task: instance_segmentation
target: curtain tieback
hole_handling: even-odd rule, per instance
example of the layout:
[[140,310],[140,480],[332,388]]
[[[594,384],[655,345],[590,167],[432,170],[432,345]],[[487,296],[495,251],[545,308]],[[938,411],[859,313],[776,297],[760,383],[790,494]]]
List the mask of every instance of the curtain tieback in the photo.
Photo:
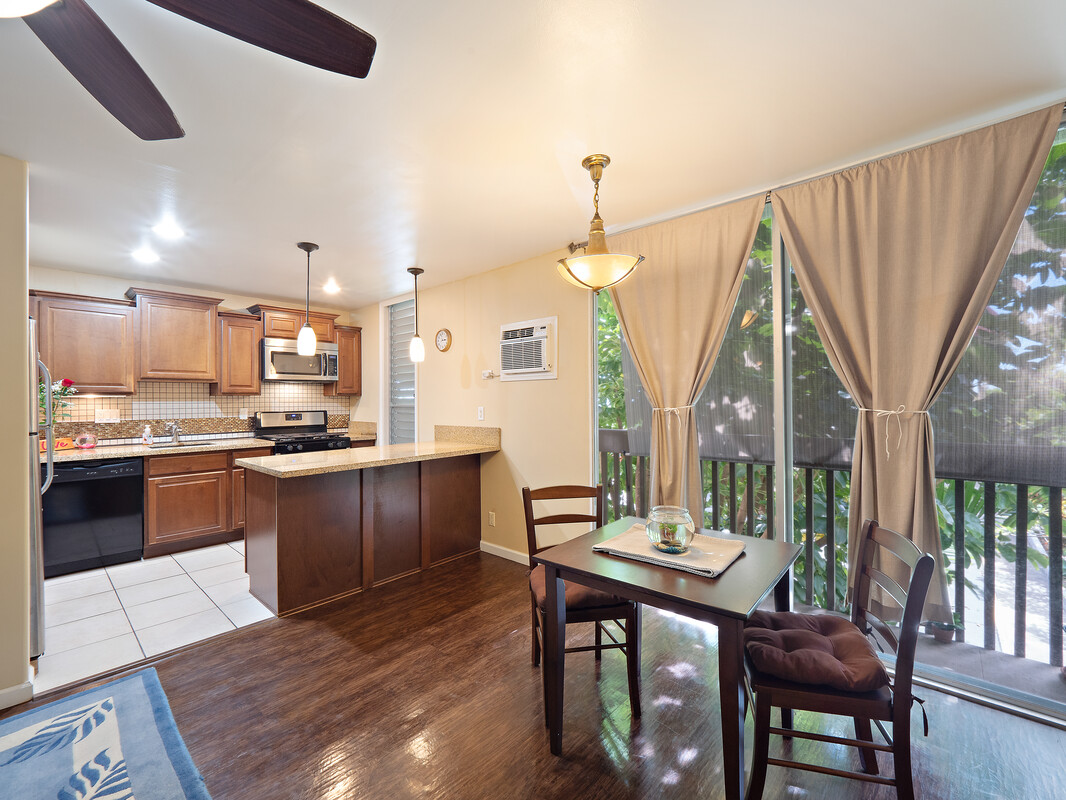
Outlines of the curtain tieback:
[[694,408],[694,404],[675,407],[652,407],[652,412],[657,411],[674,414],[677,418],[679,423],[681,422],[681,412],[682,410]]
[[[875,413],[876,418],[887,417],[896,418],[898,429],[898,433],[897,450],[900,446],[902,441],[902,423],[900,417],[905,414],[923,414],[928,415],[929,411],[925,410],[910,411],[906,409],[905,405],[901,404],[895,410],[873,409],[859,406],[859,412]],[[886,457],[890,460],[889,426],[886,420]]]

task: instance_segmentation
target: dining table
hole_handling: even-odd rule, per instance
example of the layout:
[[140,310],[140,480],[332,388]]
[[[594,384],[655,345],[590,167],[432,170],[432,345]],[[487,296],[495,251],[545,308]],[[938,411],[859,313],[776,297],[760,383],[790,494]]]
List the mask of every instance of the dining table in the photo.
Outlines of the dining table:
[[[745,546],[742,554],[716,577],[698,575],[665,566],[594,551],[593,546],[625,532],[643,519],[625,517],[534,555],[533,561],[545,566],[547,605],[545,616],[543,659],[545,699],[551,754],[562,754],[563,715],[565,600],[564,581],[580,584],[640,603],[713,624],[717,629],[724,779],[726,800],[741,800],[744,795],[744,725],[746,709],[743,681],[743,632],[746,620],[772,592],[774,605],[779,612],[791,609],[791,568],[802,550],[797,544],[698,528],[694,542],[698,547],[701,535],[743,540]],[[656,553],[649,542],[649,554]]]

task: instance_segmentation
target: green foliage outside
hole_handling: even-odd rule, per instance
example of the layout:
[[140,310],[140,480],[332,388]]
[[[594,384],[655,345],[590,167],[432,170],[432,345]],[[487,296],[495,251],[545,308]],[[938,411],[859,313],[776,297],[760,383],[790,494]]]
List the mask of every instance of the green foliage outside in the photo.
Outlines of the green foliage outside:
[[[1060,130],[1025,218],[1022,230],[986,313],[997,317],[997,334],[981,325],[961,364],[933,410],[951,409],[959,441],[982,442],[993,436],[1017,436],[1053,448],[1066,443],[1066,285],[1066,131]],[[828,445],[853,438],[856,409],[829,365],[811,315],[793,274],[793,396],[796,437],[827,437],[816,419],[841,420]],[[772,362],[771,231],[768,217],[760,225],[742,289],[717,363],[757,372],[766,385],[755,413],[772,414]],[[826,471],[795,469],[793,511],[797,542],[806,536],[805,480],[808,473],[814,481],[814,526],[813,605],[827,607],[826,520],[833,513],[837,539],[835,552],[836,578],[832,592],[837,609],[843,608],[847,584],[847,539],[850,472],[836,471],[827,503]],[[984,484],[973,479],[964,481],[964,545],[962,553],[954,553],[954,480],[937,480],[938,523],[949,581],[956,580],[956,559],[961,559],[967,571],[980,569],[984,559]],[[609,295],[604,291],[598,298],[598,396],[600,428],[627,428],[619,324]],[[1013,484],[996,484],[995,551],[1008,562],[1015,562],[1017,487]],[[1049,493],[1046,488],[1028,487],[1028,530],[1038,536],[1048,536]],[[754,534],[766,534],[766,482],[763,467],[756,467]],[[721,464],[719,482],[721,525],[727,525],[728,487],[725,464]],[[797,601],[806,602],[805,551],[795,568]],[[737,502],[743,516],[747,486],[745,468],[737,466]],[[713,502],[710,466],[704,468],[704,493],[708,525]],[[1048,567],[1048,558],[1039,547],[1030,547],[1025,555],[1033,567]],[[741,426],[722,409],[727,428]],[[973,581],[965,579],[966,586],[976,593]]]

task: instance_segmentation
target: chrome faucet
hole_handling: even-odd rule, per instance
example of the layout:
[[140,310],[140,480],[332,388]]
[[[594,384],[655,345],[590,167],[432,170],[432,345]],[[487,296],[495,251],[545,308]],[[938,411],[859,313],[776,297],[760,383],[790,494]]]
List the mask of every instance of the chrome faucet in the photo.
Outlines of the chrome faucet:
[[167,422],[164,429],[172,435],[171,445],[176,445],[180,444],[182,431],[180,425],[177,421]]

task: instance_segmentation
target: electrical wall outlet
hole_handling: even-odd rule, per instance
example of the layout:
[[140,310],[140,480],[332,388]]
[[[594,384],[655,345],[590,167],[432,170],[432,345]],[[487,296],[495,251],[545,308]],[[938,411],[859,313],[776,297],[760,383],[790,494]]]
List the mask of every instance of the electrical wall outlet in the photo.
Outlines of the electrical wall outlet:
[[116,423],[120,421],[120,413],[119,409],[114,409],[107,408],[103,409],[94,409],[94,422],[99,423]]
[[483,406],[479,406],[477,409],[477,421],[484,421],[485,417],[485,412]]
[[249,415],[247,408],[239,408],[238,413],[238,418],[243,419],[247,419]]
[[488,511],[488,525],[494,527],[496,524],[496,515],[494,511]]

